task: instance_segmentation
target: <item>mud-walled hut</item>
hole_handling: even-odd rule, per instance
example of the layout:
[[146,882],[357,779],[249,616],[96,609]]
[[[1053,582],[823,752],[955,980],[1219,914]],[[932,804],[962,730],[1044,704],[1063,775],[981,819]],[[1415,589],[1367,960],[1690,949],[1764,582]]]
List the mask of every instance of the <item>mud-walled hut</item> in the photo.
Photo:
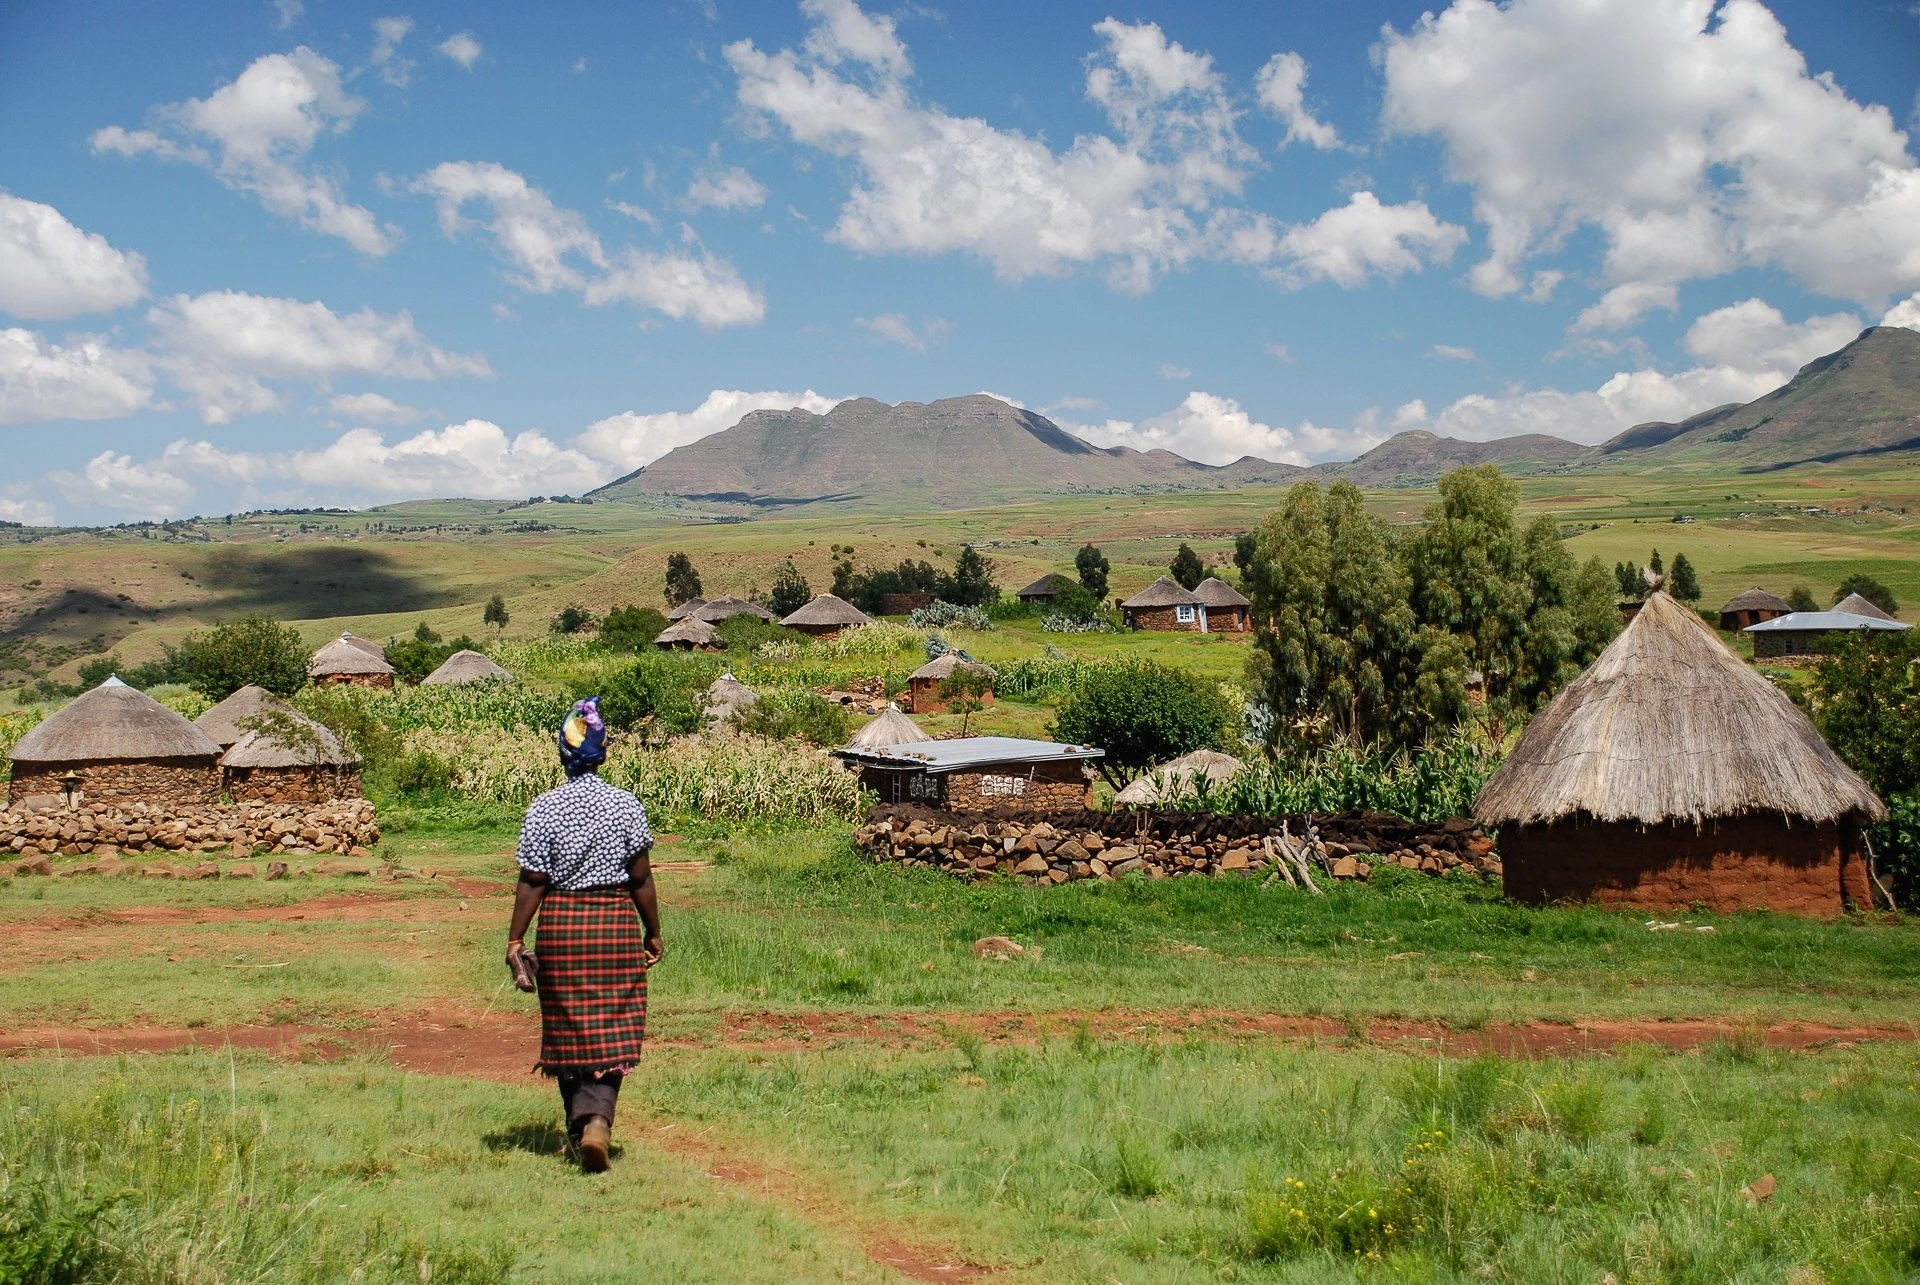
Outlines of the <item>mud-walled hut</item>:
[[1207,632],[1207,608],[1203,600],[1164,574],[1143,590],[1121,604],[1124,621],[1128,626],[1144,630]]
[[721,646],[715,626],[695,616],[690,616],[668,626],[654,638],[655,645],[663,650],[718,650]]
[[257,685],[242,687],[195,720],[195,725],[223,748],[219,771],[224,789],[236,801],[280,803],[317,803],[361,796],[361,761],[343,746],[333,732]]
[[308,671],[310,681],[316,686],[333,685],[351,685],[390,690],[394,686],[395,670],[385,657],[384,649],[369,640],[357,638],[349,633],[344,633],[341,637],[331,641],[316,651],[310,661]]
[[221,788],[217,764],[222,748],[194,723],[141,692],[112,677],[43,720],[12,748],[9,798],[14,804],[36,796],[64,796],[77,803],[201,805],[218,803]]
[[1472,811],[1483,827],[1498,827],[1506,893],[1534,904],[1565,900],[1671,911],[1701,904],[1721,913],[1753,908],[1826,916],[1872,904],[1860,828],[1886,813],[1872,789],[1837,757],[1793,701],[1726,649],[1703,619],[1657,591],[1611,645],[1529,724],[1511,755],[1482,788]]
[[780,621],[782,625],[816,637],[833,638],[845,629],[870,624],[872,619],[852,604],[831,593],[821,593],[806,604]]
[[771,623],[775,618],[774,613],[756,603],[730,595],[704,603],[692,613],[696,619],[715,625],[742,614],[751,615],[762,622]]
[[1206,630],[1211,633],[1246,633],[1251,631],[1250,615],[1251,604],[1249,599],[1216,577],[1208,577],[1195,587],[1193,594],[1204,605]]
[[1784,600],[1759,587],[1753,587],[1729,600],[1720,610],[1720,629],[1730,632],[1737,632],[1757,623],[1791,614],[1793,608]]
[[[905,709],[917,714],[941,712],[946,707],[939,694],[939,687],[959,669],[985,675],[989,683],[998,675],[991,667],[967,657],[957,651],[949,650],[913,671],[910,675]],[[981,696],[982,704],[990,706],[995,702],[990,685]]]

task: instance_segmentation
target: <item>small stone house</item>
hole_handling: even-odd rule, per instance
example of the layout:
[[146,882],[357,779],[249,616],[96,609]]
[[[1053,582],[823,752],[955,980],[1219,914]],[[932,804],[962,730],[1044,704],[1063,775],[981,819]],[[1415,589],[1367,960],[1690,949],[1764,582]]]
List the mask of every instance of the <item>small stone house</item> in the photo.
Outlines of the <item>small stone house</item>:
[[695,616],[689,616],[673,624],[656,636],[654,643],[663,650],[720,650],[716,629],[714,625]]
[[871,618],[851,604],[831,593],[821,593],[805,605],[780,621],[782,625],[816,637],[835,638],[842,630],[871,623]]
[[1089,765],[1105,755],[1099,748],[1006,737],[972,737],[868,748],[849,745],[833,753],[861,775],[862,783],[877,793],[882,803],[913,803],[960,812],[984,812],[1006,804],[1025,810],[1079,810],[1088,806],[1094,771]]
[[1758,587],[1753,587],[1730,600],[1720,609],[1720,629],[1729,632],[1738,632],[1763,621],[1791,614],[1792,608],[1786,601]]
[[1205,607],[1205,633],[1250,633],[1250,600],[1216,577],[1207,577],[1192,591]]
[[[990,678],[996,675],[990,666],[965,658],[956,651],[949,651],[918,668],[910,675],[905,705],[906,712],[921,714],[943,712],[946,707],[939,694],[939,686],[959,668],[986,673]],[[992,706],[994,693],[989,689],[981,698],[984,705]]]
[[1121,604],[1124,620],[1128,626],[1144,630],[1208,633],[1207,607],[1202,599],[1167,576],[1161,576],[1146,588]]
[[396,670],[385,659],[384,649],[369,641],[344,632],[341,637],[328,643],[316,651],[309,664],[309,679],[315,686],[334,685],[352,685],[380,689],[393,689]]
[[514,675],[480,652],[469,649],[463,649],[454,653],[422,681],[422,685],[463,685],[475,683],[515,681]]
[[1755,660],[1761,659],[1824,654],[1826,637],[1835,633],[1864,630],[1883,631],[1902,631],[1912,628],[1910,624],[1878,616],[1861,615],[1836,609],[1831,611],[1790,613],[1746,627],[1742,632],[1752,640]]
[[1023,603],[1033,606],[1050,606],[1065,584],[1073,582],[1059,573],[1046,573],[1028,585],[1016,591],[1016,597]]
[[46,718],[12,748],[9,799],[16,804],[30,797],[72,795],[79,801],[126,805],[137,802],[173,806],[213,804],[219,802],[221,747],[200,728],[152,698],[112,677]]
[[360,763],[328,729],[256,684],[241,688],[195,720],[195,725],[224,750],[219,765],[222,785],[231,799],[242,802],[315,803],[361,797]]

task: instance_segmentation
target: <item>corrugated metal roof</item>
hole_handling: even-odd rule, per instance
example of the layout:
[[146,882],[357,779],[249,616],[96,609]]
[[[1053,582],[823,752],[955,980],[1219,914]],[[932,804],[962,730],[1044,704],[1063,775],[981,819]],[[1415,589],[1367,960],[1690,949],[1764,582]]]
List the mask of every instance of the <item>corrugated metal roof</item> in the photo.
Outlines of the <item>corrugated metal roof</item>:
[[1744,632],[1753,633],[1788,631],[1801,632],[1827,632],[1863,629],[1892,630],[1905,630],[1913,627],[1908,623],[1853,614],[1837,611],[1795,612],[1746,627]]
[[1086,760],[1104,757],[1104,749],[1009,737],[971,737],[948,741],[932,741],[860,751],[849,747],[834,751],[843,760],[869,766],[920,771],[937,774],[1004,763],[1032,764],[1041,762]]

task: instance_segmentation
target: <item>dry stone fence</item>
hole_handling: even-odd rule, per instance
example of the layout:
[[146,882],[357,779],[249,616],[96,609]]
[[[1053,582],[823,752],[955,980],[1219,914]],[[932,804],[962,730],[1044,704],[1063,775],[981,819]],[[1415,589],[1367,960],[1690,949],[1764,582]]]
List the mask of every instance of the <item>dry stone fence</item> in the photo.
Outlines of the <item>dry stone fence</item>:
[[1378,812],[1286,817],[1228,816],[1171,812],[1139,813],[1091,812],[961,814],[912,805],[885,805],[873,809],[854,835],[855,847],[877,862],[926,867],[973,880],[1006,873],[1033,885],[1093,879],[1107,881],[1137,872],[1148,878],[1255,875],[1314,889],[1329,880],[1366,879],[1386,863],[1438,877],[1500,876],[1503,871],[1492,840],[1465,818],[1429,825]]
[[84,857],[83,866],[99,872],[138,854],[224,854],[234,857],[333,854],[368,859],[381,836],[373,803],[363,799],[344,799],[321,804],[295,805],[257,804],[169,806],[142,804],[83,803],[78,807],[17,805],[0,813],[0,853],[17,873],[52,873],[54,856]]

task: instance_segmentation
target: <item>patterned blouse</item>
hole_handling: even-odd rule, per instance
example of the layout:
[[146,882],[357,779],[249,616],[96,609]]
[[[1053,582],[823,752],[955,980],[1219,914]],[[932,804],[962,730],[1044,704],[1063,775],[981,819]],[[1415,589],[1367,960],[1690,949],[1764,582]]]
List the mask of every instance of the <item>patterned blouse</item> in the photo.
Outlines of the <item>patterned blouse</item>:
[[603,781],[595,772],[584,772],[536,798],[527,810],[517,850],[518,865],[524,870],[548,875],[553,889],[576,890],[626,884],[631,860],[655,846],[643,805],[634,795]]

